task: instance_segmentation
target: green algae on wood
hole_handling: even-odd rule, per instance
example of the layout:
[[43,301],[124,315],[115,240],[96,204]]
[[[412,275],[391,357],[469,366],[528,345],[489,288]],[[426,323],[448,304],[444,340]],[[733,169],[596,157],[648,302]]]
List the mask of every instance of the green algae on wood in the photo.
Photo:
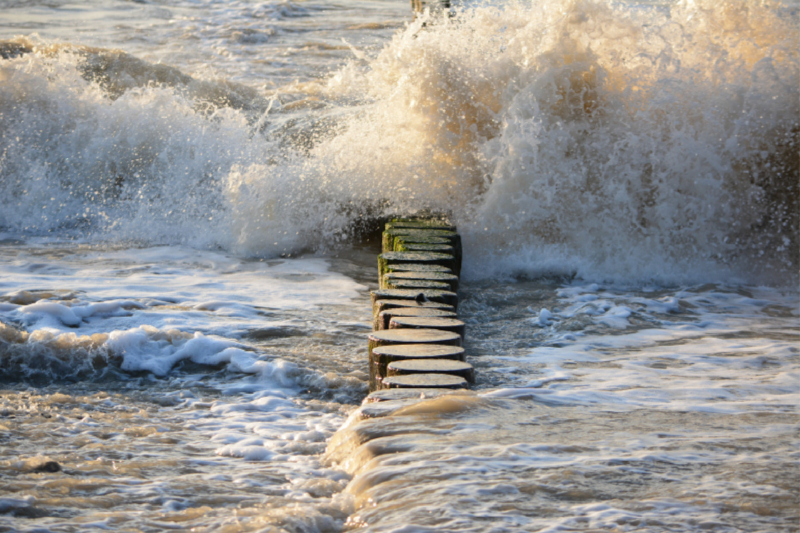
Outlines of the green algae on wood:
[[432,229],[450,231],[454,232],[457,231],[456,226],[452,225],[445,220],[437,219],[423,219],[419,218],[415,219],[405,218],[396,218],[384,224],[386,230],[397,228],[416,229]]
[[382,248],[382,251],[405,251],[406,247],[410,245],[444,245],[453,246],[453,238],[427,236],[422,234],[415,234],[413,235],[403,235],[395,236],[391,239],[387,237],[386,242],[386,246],[391,246],[394,248],[390,249]]
[[[393,229],[384,232],[382,238],[382,252],[397,251],[401,249],[405,249],[416,241],[423,241],[428,238],[436,237],[446,239],[449,245],[453,247],[452,255],[454,255],[456,266],[452,269],[456,275],[460,274],[460,267],[462,259],[462,248],[460,235],[458,233],[439,230],[423,230]],[[424,241],[418,244],[425,244]]]
[[458,233],[442,230],[425,230],[401,228],[384,231],[382,235],[382,251],[391,251],[395,249],[397,239],[402,238],[406,242],[414,242],[420,240],[424,241],[429,238],[435,238],[447,240],[446,244],[455,245],[460,242],[460,237]]
[[436,272],[450,274],[452,275],[452,270],[446,267],[440,265],[415,263],[397,263],[395,264],[388,264],[387,268],[389,272]]
[[458,275],[456,258],[453,255],[434,252],[384,252],[378,256],[379,276],[383,276],[388,270],[388,265],[394,264],[411,263],[438,265],[451,269],[455,275]]
[[442,283],[446,283],[450,286],[449,290],[452,292],[457,292],[459,285],[459,278],[452,274],[441,272],[419,271],[392,271],[384,275],[381,281],[383,288],[388,285],[395,285],[395,281],[408,280],[433,281]]
[[383,234],[388,235],[393,239],[400,236],[411,237],[432,237],[443,238],[451,241],[459,238],[458,232],[441,229],[413,228],[391,228],[385,230]]
[[434,237],[448,240],[447,244],[453,245],[455,247],[460,247],[460,238],[459,234],[451,231],[439,230],[397,228],[383,231],[382,240],[382,251],[391,251],[395,249],[395,240],[400,237],[404,237],[405,242],[413,242],[414,240]]
[[426,244],[408,243],[399,241],[395,241],[395,251],[402,252],[434,252],[450,254],[455,256],[455,251],[454,247],[448,244]]
[[442,282],[427,280],[387,280],[384,278],[383,288],[390,289],[397,289],[420,290],[432,289],[450,291],[451,287],[450,284]]
[[461,377],[469,383],[475,383],[475,375],[473,366],[468,363],[456,360],[446,359],[408,359],[390,362],[387,366],[387,377],[403,375],[424,374],[432,373],[453,375]]
[[[443,244],[447,245],[451,243],[452,239],[444,237],[437,237],[418,234],[411,236],[395,236],[393,240],[395,247],[400,243],[413,244]],[[385,251],[391,251],[390,249]]]

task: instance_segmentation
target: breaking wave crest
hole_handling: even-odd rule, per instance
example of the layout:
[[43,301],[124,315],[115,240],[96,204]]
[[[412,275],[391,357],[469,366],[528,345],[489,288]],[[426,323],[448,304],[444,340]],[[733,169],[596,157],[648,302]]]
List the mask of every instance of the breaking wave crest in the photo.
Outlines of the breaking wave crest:
[[71,231],[80,236],[223,248],[237,253],[266,256],[302,249],[322,250],[350,238],[361,219],[427,210],[448,212],[460,227],[469,257],[466,274],[473,277],[557,272],[599,279],[677,281],[743,280],[774,283],[796,278],[798,261],[798,136],[800,129],[797,8],[769,2],[682,2],[669,6],[631,6],[588,0],[563,0],[535,4],[515,3],[466,9],[447,19],[418,18],[373,57],[356,50],[356,59],[322,81],[266,93],[218,80],[200,80],[164,65],[151,65],[119,52],[18,40],[5,46],[0,71],[1,228],[38,234]]
[[[401,33],[365,70],[374,104],[344,133],[318,151],[359,183],[352,188],[370,188],[376,196],[389,189],[399,211],[423,207],[454,212],[468,249],[492,262],[468,261],[472,275],[495,275],[512,270],[533,272],[560,269],[589,277],[677,279],[738,275],[772,278],[796,271],[798,243],[798,134],[800,130],[797,11],[768,3],[684,2],[674,6],[636,9],[589,1],[568,1],[481,8],[438,23],[428,31]],[[346,89],[355,73],[342,71],[341,86]]]

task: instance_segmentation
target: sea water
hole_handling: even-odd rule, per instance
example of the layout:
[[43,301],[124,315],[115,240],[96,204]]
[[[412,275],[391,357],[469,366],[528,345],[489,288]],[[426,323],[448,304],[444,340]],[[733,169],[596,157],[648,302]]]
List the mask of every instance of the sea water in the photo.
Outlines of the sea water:
[[[472,3],[414,19],[405,1],[69,1],[2,2],[0,20],[0,529],[10,531],[342,531],[797,531],[798,525],[798,206],[800,107],[798,5],[792,2],[633,2],[569,1]],[[373,222],[387,215],[445,211],[458,226],[466,248],[460,314],[468,325],[466,350],[479,375],[473,392],[405,405],[384,417],[363,419],[356,410],[367,389],[365,333],[371,328],[368,289],[377,287]]]

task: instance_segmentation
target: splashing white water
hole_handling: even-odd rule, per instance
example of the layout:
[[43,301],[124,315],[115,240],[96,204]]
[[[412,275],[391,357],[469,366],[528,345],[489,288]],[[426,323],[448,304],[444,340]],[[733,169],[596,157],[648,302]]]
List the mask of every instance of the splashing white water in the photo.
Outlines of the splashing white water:
[[468,277],[557,271],[595,279],[682,281],[741,279],[772,282],[795,276],[797,262],[798,132],[800,128],[797,9],[780,4],[683,2],[672,6],[611,5],[596,1],[561,0],[533,5],[514,3],[465,10],[452,19],[420,19],[399,33],[372,59],[359,58],[320,83],[292,89],[308,97],[288,105],[221,84],[204,84],[185,75],[119,58],[109,62],[107,51],[41,52],[0,62],[3,175],[0,226],[30,232],[93,231],[102,237],[219,247],[240,253],[265,256],[305,248],[323,249],[347,237],[362,218],[425,209],[450,212],[465,238]]
[[[424,207],[453,212],[475,257],[493,255],[492,265],[468,260],[471,275],[496,275],[510,270],[535,271],[559,267],[588,277],[682,279],[704,278],[709,270],[742,273],[765,270],[790,273],[797,260],[797,139],[800,123],[796,10],[772,4],[687,2],[671,7],[632,9],[585,0],[479,8],[420,32],[418,25],[399,35],[365,71],[373,104],[344,132],[316,152],[335,172],[348,175],[352,190],[370,190],[373,198],[390,197],[400,211]],[[354,66],[332,81],[330,90],[351,90]]]

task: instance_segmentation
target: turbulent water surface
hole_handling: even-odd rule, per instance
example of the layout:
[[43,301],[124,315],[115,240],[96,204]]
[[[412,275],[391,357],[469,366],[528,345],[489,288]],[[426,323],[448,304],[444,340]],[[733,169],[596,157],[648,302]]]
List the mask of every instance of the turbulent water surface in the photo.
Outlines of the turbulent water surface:
[[[744,1],[619,2],[564,0],[457,4],[450,15],[412,16],[406,1],[12,0],[0,3],[0,530],[5,531],[428,531],[740,531],[769,533],[798,530],[799,264],[800,9],[796,2]],[[354,412],[367,390],[365,333],[371,328],[368,289],[377,287],[373,228],[382,217],[428,211],[447,213],[462,233],[465,252],[460,314],[468,324],[466,351],[479,372],[475,391],[400,406],[386,417],[362,419]]]

